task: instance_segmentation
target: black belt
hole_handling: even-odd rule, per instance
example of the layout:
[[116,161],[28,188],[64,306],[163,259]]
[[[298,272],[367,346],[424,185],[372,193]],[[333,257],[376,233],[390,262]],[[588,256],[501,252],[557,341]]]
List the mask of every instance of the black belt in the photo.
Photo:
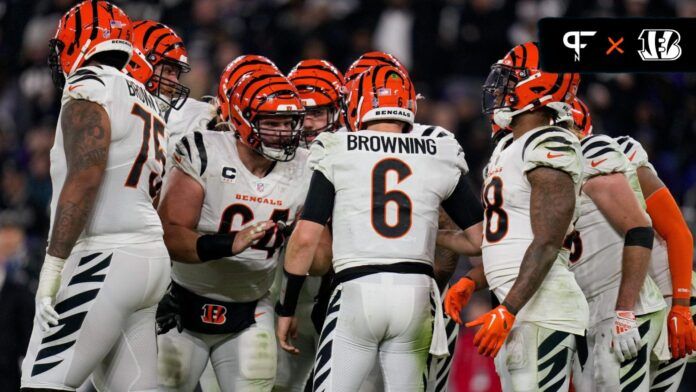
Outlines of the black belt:
[[433,266],[424,263],[408,262],[401,262],[399,263],[390,264],[368,265],[360,266],[349,268],[335,274],[332,282],[331,293],[333,293],[334,289],[340,284],[362,277],[379,273],[421,274],[434,278]]

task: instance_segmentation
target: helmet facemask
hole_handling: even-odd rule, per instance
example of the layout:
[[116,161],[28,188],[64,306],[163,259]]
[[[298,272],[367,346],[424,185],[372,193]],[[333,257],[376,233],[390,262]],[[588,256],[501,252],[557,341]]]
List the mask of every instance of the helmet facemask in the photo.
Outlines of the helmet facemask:
[[148,62],[155,65],[155,70],[152,76],[147,82],[146,87],[150,91],[162,102],[168,107],[178,110],[183,106],[190,93],[190,89],[182,84],[169,78],[164,75],[166,69],[173,69],[176,73],[177,81],[182,73],[189,73],[190,67],[187,63],[156,54],[152,53],[147,56]]
[[266,113],[262,112],[251,122],[254,138],[258,139],[256,151],[265,157],[271,160],[285,162],[293,159],[300,142],[301,131],[304,115],[304,111],[289,111],[285,112]]

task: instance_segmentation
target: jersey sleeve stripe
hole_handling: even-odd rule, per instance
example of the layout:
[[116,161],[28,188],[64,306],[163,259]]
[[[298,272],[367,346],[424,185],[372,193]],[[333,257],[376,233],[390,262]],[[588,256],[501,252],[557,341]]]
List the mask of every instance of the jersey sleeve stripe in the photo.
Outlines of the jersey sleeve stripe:
[[539,146],[540,145],[544,143],[553,142],[566,145],[568,146],[572,144],[572,143],[562,136],[552,136],[550,137],[545,139],[536,144],[534,148],[538,148]]
[[82,68],[77,70],[71,75],[70,79],[71,78],[84,75],[98,75],[93,71],[88,69]]
[[616,150],[610,147],[605,147],[596,152],[591,155],[586,156],[587,159],[593,159],[598,157],[606,153],[616,151]]
[[197,131],[198,132],[194,132],[194,141],[199,154],[201,165],[200,171],[199,175],[203,175],[207,167],[207,153],[203,141],[203,137],[201,133]]
[[630,142],[629,141],[626,145],[626,146],[623,151],[625,153],[623,154],[627,154],[634,146],[634,143]]
[[76,79],[73,79],[68,82],[71,84],[86,80],[94,80],[105,86],[105,84],[99,77],[92,75],[83,75]]
[[447,136],[447,133],[443,131],[442,131],[435,137],[443,137]]
[[428,128],[422,133],[422,136],[429,136],[434,132],[435,128],[436,127],[432,126]]
[[191,151],[190,144],[187,137],[183,137],[181,140],[181,143],[186,149],[187,154],[190,162],[193,162]]
[[558,129],[550,128],[537,132],[528,139],[523,147],[522,155],[522,159],[524,160],[525,154],[526,151],[528,146],[536,139],[545,134],[552,132],[558,132]]
[[627,136],[624,136],[620,137],[616,139],[619,144],[622,144],[628,140],[630,138]]
[[582,147],[582,150],[583,154],[587,154],[590,150],[597,148],[609,146],[609,142],[601,140],[598,140],[591,143]]
[[587,137],[586,137],[580,141],[581,146],[584,146],[591,141],[595,139],[597,135],[591,135]]

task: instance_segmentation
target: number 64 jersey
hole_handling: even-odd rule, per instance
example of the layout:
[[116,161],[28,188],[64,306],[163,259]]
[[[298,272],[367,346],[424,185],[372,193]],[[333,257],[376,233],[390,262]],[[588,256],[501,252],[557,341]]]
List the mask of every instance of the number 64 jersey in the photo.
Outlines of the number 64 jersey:
[[[184,172],[200,184],[204,191],[204,199],[196,231],[203,234],[235,232],[254,223],[268,220],[283,221],[291,225],[305,200],[311,176],[307,163],[307,151],[299,148],[294,159],[288,162],[276,162],[268,174],[261,179],[250,172],[239,158],[235,135],[231,132],[221,132],[202,130],[187,134],[177,144],[172,156],[174,167]],[[274,280],[279,250],[284,240],[281,236],[268,232],[256,244],[237,255],[199,264],[173,263],[172,276],[174,281],[197,295],[228,302],[248,302],[260,299],[268,292]]]
[[[573,179],[575,195],[579,195],[582,176],[582,157],[578,139],[563,128],[544,126],[528,132],[514,141],[511,134],[501,140],[494,151],[484,174],[483,199],[485,211],[484,222],[485,226],[482,256],[484,269],[488,283],[500,302],[504,300],[518,276],[523,257],[534,236],[532,231],[530,214],[531,188],[526,173],[539,167],[547,167],[563,171]],[[584,295],[568,268],[570,250],[562,248],[539,289],[517,315],[517,320],[530,322],[545,328],[583,335],[588,323],[589,311]],[[577,217],[578,207],[577,198],[573,221]],[[572,232],[572,223],[567,229],[566,235]]]

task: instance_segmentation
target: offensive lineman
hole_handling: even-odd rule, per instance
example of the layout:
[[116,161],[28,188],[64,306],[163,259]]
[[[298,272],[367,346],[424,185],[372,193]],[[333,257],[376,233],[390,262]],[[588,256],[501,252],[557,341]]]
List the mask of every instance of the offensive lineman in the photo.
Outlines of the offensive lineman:
[[[666,347],[663,326],[665,322],[665,304],[655,283],[650,277],[646,277],[653,243],[653,231],[644,209],[644,201],[637,177],[628,160],[614,140],[605,135],[589,135],[588,122],[583,130],[575,127],[570,104],[563,103],[569,115],[557,121],[567,124],[580,138],[584,160],[582,193],[580,199],[580,215],[575,224],[576,231],[566,245],[572,245],[570,268],[587,299],[590,310],[590,323],[586,335],[586,350],[578,348],[578,359],[574,364],[574,385],[578,391],[614,391],[619,390],[648,391],[650,386],[649,365],[654,350],[660,357],[659,347]],[[571,104],[577,107],[583,103],[577,98]]]
[[28,351],[22,366],[22,386],[25,391],[76,390],[92,373],[92,383],[100,390],[155,390],[157,385],[155,323],[155,307],[167,288],[170,271],[169,258],[162,239],[162,227],[152,202],[163,167],[165,126],[155,99],[141,83],[121,72],[132,54],[131,21],[119,8],[105,1],[84,1],[71,9],[61,18],[55,38],[50,43],[49,61],[57,88],[63,90],[62,105],[55,142],[51,152],[51,176],[53,183],[52,215],[49,244],[38,287],[36,318]]
[[331,217],[334,237],[333,248],[334,288],[321,335],[314,371],[313,391],[357,391],[378,360],[384,374],[384,383],[387,390],[410,391],[426,389],[428,352],[440,357],[448,355],[439,291],[433,277],[433,256],[439,204],[443,205],[455,222],[473,238],[480,237],[482,213],[479,202],[467,185],[464,175],[467,171],[462,149],[453,138],[425,138],[408,135],[416,109],[415,92],[408,77],[394,66],[377,66],[361,74],[348,85],[348,117],[354,129],[368,129],[360,132],[321,133],[311,147],[310,160],[314,173],[301,218],[288,244],[285,263],[286,287],[277,306],[279,341],[284,350],[297,353],[297,349],[288,340],[294,333],[296,320],[293,316],[300,291],[325,224]]
[[231,80],[223,73],[219,90],[221,119],[232,126],[233,132],[197,131],[185,136],[177,145],[173,157],[175,169],[167,175],[159,211],[165,228],[165,241],[174,261],[172,295],[179,304],[183,333],[173,330],[163,336],[183,354],[178,363],[160,364],[173,367],[164,373],[173,377],[159,382],[168,389],[193,391],[209,357],[223,391],[256,390],[271,391],[276,371],[276,352],[273,311],[269,293],[283,236],[276,228],[276,221],[291,224],[306,195],[309,178],[305,151],[297,150],[303,108],[294,88],[275,68],[265,67]]
[[[568,266],[569,251],[563,248],[564,237],[571,232],[582,175],[582,159],[579,142],[569,131],[550,125],[559,113],[546,106],[551,102],[569,102],[576,94],[578,74],[549,74],[533,66],[538,63],[538,48],[533,42],[514,47],[504,58],[493,66],[484,86],[483,109],[501,129],[510,129],[512,135],[499,141],[487,167],[483,193],[485,209],[485,235],[483,249],[483,267],[485,278],[501,304],[466,326],[482,325],[473,340],[481,354],[495,357],[497,369],[505,391],[568,390],[571,359],[576,348],[575,335],[583,335],[588,323],[588,305]],[[463,278],[448,293],[445,304],[459,301],[460,289],[468,278]],[[459,312],[450,312],[450,316],[459,320]],[[486,283],[476,282],[479,287]]]

